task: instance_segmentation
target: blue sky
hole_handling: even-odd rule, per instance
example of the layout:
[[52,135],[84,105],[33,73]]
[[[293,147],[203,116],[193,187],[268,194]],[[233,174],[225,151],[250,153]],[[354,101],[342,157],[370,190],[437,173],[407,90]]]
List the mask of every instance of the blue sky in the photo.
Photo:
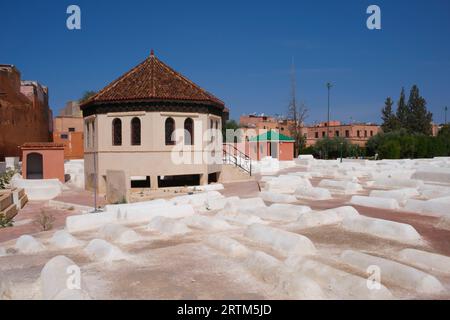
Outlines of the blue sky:
[[[326,119],[326,81],[334,82],[332,92],[332,118],[347,122],[351,120],[380,122],[380,110],[387,95],[397,99],[401,88],[417,84],[426,100],[436,122],[443,122],[443,107],[450,104],[450,0],[391,0],[387,1],[375,0],[242,1],[149,1],[139,0],[95,1],[73,0],[10,1],[2,0],[0,4],[0,63],[17,65],[25,80],[37,80],[49,87],[51,106],[56,113],[67,101],[79,98],[85,90],[98,90],[146,58],[152,47],[160,59],[223,100],[230,107],[232,119],[244,113],[263,112],[269,114],[285,114],[290,97],[290,68],[293,57],[296,65],[298,99],[309,107],[308,123]],[[380,5],[382,12],[382,31],[371,31],[366,28],[366,8],[372,4]],[[71,4],[80,5],[82,14],[82,30],[70,31],[66,28],[66,8]]]

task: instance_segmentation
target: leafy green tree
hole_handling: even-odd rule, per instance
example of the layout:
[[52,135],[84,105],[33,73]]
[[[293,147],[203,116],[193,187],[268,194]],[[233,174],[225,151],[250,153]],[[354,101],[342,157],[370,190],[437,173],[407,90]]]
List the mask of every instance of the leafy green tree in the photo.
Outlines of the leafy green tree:
[[427,110],[426,104],[426,100],[420,95],[419,89],[415,84],[411,89],[409,98],[407,106],[408,111],[407,120],[407,125],[403,127],[407,128],[410,133],[420,133],[426,135],[432,135],[432,127],[431,125],[433,114]]
[[[233,142],[231,141],[227,141],[227,136],[226,134],[227,130],[231,130],[235,131],[239,129],[240,127],[240,126],[236,121],[232,119],[233,120],[228,120],[222,128],[223,143],[224,142]],[[237,138],[237,141],[235,142],[241,142],[242,138],[240,134]]]
[[329,159],[337,159],[341,157],[341,152],[343,157],[358,157],[364,155],[364,152],[359,146],[349,143],[347,139],[340,137],[336,137],[332,138],[324,138],[317,141],[313,148],[313,153],[315,157],[323,158],[327,151]]
[[409,111],[406,102],[405,92],[404,88],[402,88],[399,100],[397,106],[396,118],[397,118],[399,125],[400,128],[407,128],[408,126],[408,115]]
[[443,150],[440,150],[445,152],[438,154],[441,156],[450,156],[450,125],[444,125],[439,132],[437,138],[442,149]]
[[378,152],[379,150],[379,155],[381,159],[399,159],[401,155],[401,148],[400,143],[396,140],[387,140],[382,143],[379,147]]
[[383,124],[381,125],[383,132],[389,132],[394,131],[399,129],[399,122],[396,115],[394,113],[392,108],[393,104],[392,98],[388,97],[385,102],[385,106],[382,110],[382,116]]
[[98,92],[89,90],[87,91],[85,91],[82,96],[79,100],[79,103],[83,103],[87,102],[90,98],[96,94]]
[[401,149],[400,147],[401,152],[400,157],[404,159],[412,159],[416,157],[416,140],[414,136],[410,135],[404,131],[401,131],[401,133],[397,140],[399,142]]

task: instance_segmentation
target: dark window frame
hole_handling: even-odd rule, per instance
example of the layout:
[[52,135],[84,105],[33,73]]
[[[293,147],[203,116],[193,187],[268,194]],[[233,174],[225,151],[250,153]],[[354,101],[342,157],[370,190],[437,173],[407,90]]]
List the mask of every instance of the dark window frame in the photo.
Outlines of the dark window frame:
[[175,141],[172,139],[173,134],[175,131],[175,120],[171,117],[170,117],[165,120],[165,145],[170,146],[171,146],[175,145]]
[[112,123],[112,142],[113,146],[121,146],[122,144],[122,120],[118,118],[115,118]]
[[194,145],[194,122],[192,118],[186,118],[184,122],[184,141],[185,145]]
[[134,117],[131,121],[131,145],[134,146],[140,146],[141,144],[141,119],[137,117]]

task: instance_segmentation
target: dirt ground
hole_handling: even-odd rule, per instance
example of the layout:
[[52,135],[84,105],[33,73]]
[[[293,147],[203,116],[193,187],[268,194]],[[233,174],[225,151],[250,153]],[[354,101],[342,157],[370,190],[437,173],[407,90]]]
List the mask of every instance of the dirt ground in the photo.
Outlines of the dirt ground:
[[[127,259],[112,263],[94,262],[89,260],[81,249],[62,250],[50,247],[42,253],[31,255],[13,254],[0,258],[0,275],[13,286],[11,298],[32,299],[40,299],[39,275],[46,262],[57,255],[65,255],[81,267],[83,278],[89,289],[89,294],[96,299],[289,299],[291,298],[269,283],[262,281],[249,271],[239,259],[231,258],[207,246],[204,240],[210,234],[225,234],[252,249],[262,251],[281,259],[271,249],[254,242],[243,236],[245,227],[237,225],[230,231],[216,232],[197,230],[185,236],[179,237],[163,237],[148,231],[142,225],[132,227],[144,240],[128,245],[120,245],[120,249],[126,253]],[[299,230],[289,230],[306,236],[313,242],[320,254],[314,258],[326,264],[359,276],[365,276],[349,269],[338,261],[339,254],[346,250],[351,249],[395,260],[395,253],[402,249],[415,247],[403,243],[347,232],[335,225]],[[425,240],[425,244],[418,249],[450,256],[450,231],[435,229],[436,218],[409,213],[401,213],[392,211],[355,206],[359,213],[365,216],[384,219],[412,225]],[[56,217],[53,229],[62,229],[67,216],[79,213],[75,211],[50,209],[45,202],[31,202],[16,216],[16,224],[13,228],[0,229],[0,246],[12,248],[16,238],[23,234],[32,234],[46,245],[55,231],[40,232],[39,227],[33,222],[34,216],[45,209]],[[256,197],[263,183],[258,180],[224,184],[225,189],[220,192],[226,197],[237,196],[244,198]],[[437,296],[429,296],[408,291],[388,283],[385,284],[396,298],[405,299],[450,299],[450,277],[442,274],[435,274],[446,288],[445,294]],[[351,196],[335,195],[333,200],[321,201],[298,201],[297,204],[310,206],[314,210],[322,210],[347,205]],[[92,195],[84,190],[66,191],[56,200],[85,205],[92,205]],[[96,237],[96,232],[75,233],[76,238],[87,242]],[[317,184],[321,179],[312,179],[313,186]],[[13,249],[8,249],[8,253],[14,253]],[[273,224],[281,228],[285,226]],[[290,169],[280,173],[287,173]]]

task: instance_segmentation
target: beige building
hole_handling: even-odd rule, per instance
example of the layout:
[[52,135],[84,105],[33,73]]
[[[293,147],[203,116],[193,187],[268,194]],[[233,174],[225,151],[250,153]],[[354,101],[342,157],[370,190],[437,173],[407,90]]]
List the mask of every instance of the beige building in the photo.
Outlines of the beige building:
[[85,148],[85,172],[87,189],[93,189],[95,181],[95,172],[97,172],[97,185],[100,193],[105,193],[109,182],[108,177],[123,173],[127,190],[131,188],[147,188],[156,189],[161,187],[205,184],[217,181],[222,170],[222,139],[221,134],[222,122],[228,118],[228,111],[221,101],[172,69],[155,57],[153,53],[137,66],[107,86],[81,106],[84,118]]

